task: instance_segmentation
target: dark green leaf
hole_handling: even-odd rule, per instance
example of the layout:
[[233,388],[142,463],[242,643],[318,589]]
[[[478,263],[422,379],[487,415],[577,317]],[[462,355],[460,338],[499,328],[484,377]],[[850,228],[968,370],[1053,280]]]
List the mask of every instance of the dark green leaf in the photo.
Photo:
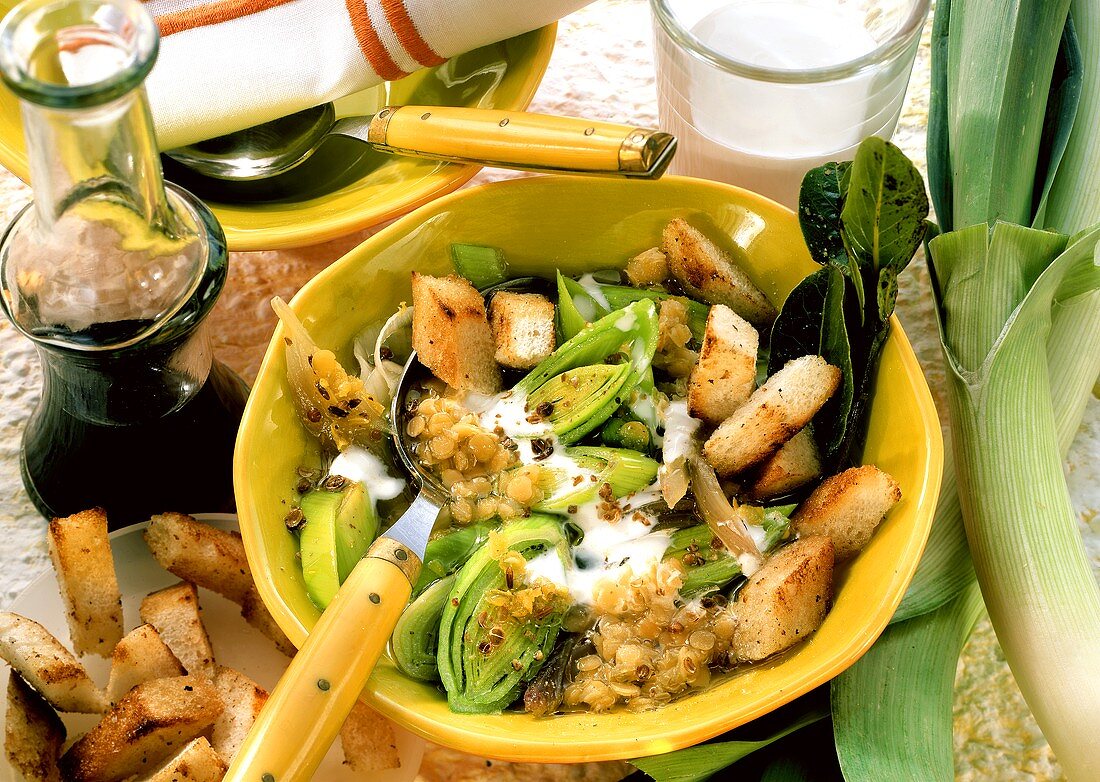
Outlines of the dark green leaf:
[[826,459],[831,461],[842,448],[852,426],[858,423],[852,414],[854,401],[858,393],[864,393],[864,389],[857,385],[857,377],[853,363],[852,349],[849,337],[849,327],[845,312],[845,293],[847,289],[844,277],[838,270],[830,270],[821,323],[819,354],[831,364],[841,369],[841,385],[814,419],[814,435]]
[[802,182],[799,198],[799,220],[802,232],[812,258],[819,264],[846,266],[848,262],[842,235],[841,213],[848,186],[848,178],[851,162],[829,162],[808,172]]
[[804,355],[818,354],[821,342],[821,326],[831,273],[836,268],[823,268],[814,272],[802,280],[788,296],[771,330],[767,375],[773,374],[780,369],[789,361]]
[[[882,320],[887,319],[894,309],[898,292],[897,274],[892,269],[880,269],[877,290],[877,300],[878,312]],[[884,312],[886,317],[881,317]]]
[[931,53],[932,62],[927,135],[927,157],[928,185],[939,222],[944,232],[952,230],[953,218],[953,184],[951,174],[948,111],[948,54],[951,0],[938,0],[932,28]]
[[1046,218],[1047,203],[1058,170],[1070,139],[1071,131],[1074,126],[1081,97],[1083,71],[1082,55],[1071,15],[1067,20],[1056,62],[1045,113],[1035,185],[1035,201],[1037,205],[1031,227],[1064,230],[1064,225],[1047,225]]
[[828,718],[828,709],[818,708],[805,714],[789,725],[762,739],[753,741],[725,741],[705,744],[677,751],[630,761],[632,765],[659,782],[701,782],[735,762],[807,726]]
[[922,177],[915,167],[897,147],[877,137],[869,137],[863,141],[857,151],[850,173],[850,185],[841,215],[845,239],[850,252],[861,269],[879,271],[887,267],[897,273],[907,265],[920,245],[924,234],[924,221],[928,214],[928,202]]

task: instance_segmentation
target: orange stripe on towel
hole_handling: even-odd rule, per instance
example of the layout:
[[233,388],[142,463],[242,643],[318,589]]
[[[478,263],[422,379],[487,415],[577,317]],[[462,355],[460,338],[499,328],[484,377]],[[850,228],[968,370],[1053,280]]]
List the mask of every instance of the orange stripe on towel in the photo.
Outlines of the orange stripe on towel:
[[286,4],[294,0],[220,0],[222,1],[178,12],[161,15],[156,20],[162,37],[199,27],[217,24],[236,19]]
[[397,80],[409,74],[400,69],[381,40],[373,25],[366,7],[365,0],[344,0],[355,36],[364,55],[370,65],[379,76],[388,81]]
[[404,0],[381,0],[381,5],[386,18],[404,49],[421,65],[427,67],[433,67],[441,64],[447,60],[433,50],[420,33],[411,17],[405,4]]

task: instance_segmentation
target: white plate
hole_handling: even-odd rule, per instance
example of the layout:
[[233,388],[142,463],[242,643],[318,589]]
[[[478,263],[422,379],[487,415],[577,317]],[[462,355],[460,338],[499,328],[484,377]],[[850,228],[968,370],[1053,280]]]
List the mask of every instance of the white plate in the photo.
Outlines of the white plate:
[[[215,593],[199,589],[204,622],[212,642],[217,662],[242,672],[270,691],[288,663],[288,659],[276,650],[272,642],[244,621],[237,605]],[[140,601],[149,593],[180,581],[156,562],[140,535],[148,524],[138,524],[111,533],[111,543],[122,599],[127,630],[137,626]],[[424,752],[425,741],[411,733],[396,727],[402,768],[394,771],[357,775],[344,765],[338,740],[318,770],[315,779],[331,782],[350,782],[369,778],[370,782],[407,782],[415,777]],[[71,643],[63,605],[55,575],[52,569],[33,582],[7,610],[35,619],[68,647]],[[109,661],[93,654],[80,659],[97,683],[105,687],[110,669]],[[64,714],[62,718],[73,740],[97,723],[97,716]],[[236,517],[225,514],[199,514],[197,518],[223,529],[237,530]],[[0,782],[20,782],[20,776],[15,773],[4,754],[0,759]],[[9,668],[0,664],[0,692],[6,692]]]

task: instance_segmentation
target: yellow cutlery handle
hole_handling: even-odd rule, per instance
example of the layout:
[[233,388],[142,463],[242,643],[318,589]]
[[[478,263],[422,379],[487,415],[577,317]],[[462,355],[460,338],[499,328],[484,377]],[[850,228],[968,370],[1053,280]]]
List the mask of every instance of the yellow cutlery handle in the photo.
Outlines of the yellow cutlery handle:
[[448,107],[403,106],[382,108],[369,122],[368,142],[381,151],[499,167],[648,178],[660,177],[670,161],[675,148],[675,138],[667,133],[606,122],[514,111]]
[[408,601],[421,567],[420,559],[405,546],[383,536],[374,543],[343,584],[274,689],[225,776],[225,782],[307,782],[313,775],[341,728],[366,683]]

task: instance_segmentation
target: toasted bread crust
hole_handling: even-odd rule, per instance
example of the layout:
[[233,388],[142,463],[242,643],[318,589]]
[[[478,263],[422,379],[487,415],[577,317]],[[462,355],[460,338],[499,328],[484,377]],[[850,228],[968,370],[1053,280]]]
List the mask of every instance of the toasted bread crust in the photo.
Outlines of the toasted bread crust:
[[741,590],[734,605],[738,623],[734,633],[732,649],[738,660],[748,662],[759,661],[799,643],[817,629],[827,613],[832,597],[834,549],[830,539],[816,536],[798,540],[784,547],[766,561]]
[[212,681],[225,708],[215,722],[211,736],[211,744],[215,752],[228,764],[236,754],[268,698],[268,692],[242,673],[219,665]]
[[789,362],[770,378],[709,437],[704,446],[704,454],[708,462],[723,476],[733,475],[764,460],[805,427],[838,387],[840,382],[840,370],[818,356],[803,356]]
[[115,705],[135,686],[149,680],[180,676],[186,673],[184,666],[168,647],[152,625],[144,624],[129,632],[117,645],[112,655],[112,664],[107,690],[109,700]]
[[150,550],[161,566],[181,579],[218,593],[241,605],[253,583],[240,533],[221,530],[181,513],[165,513],[153,517],[143,536]]
[[413,346],[421,362],[438,377],[452,387],[461,390],[471,390],[481,393],[495,393],[501,389],[501,375],[494,357],[495,347],[482,296],[467,280],[459,276],[435,277],[412,272],[413,316]]
[[691,415],[713,426],[719,425],[745,403],[755,389],[757,352],[759,348],[759,334],[753,326],[724,305],[714,305],[710,310],[697,364],[691,372],[688,391],[688,406]]
[[879,524],[890,510],[902,497],[900,486],[892,476],[871,464],[846,470],[823,481],[797,509],[791,518],[793,530],[801,536],[821,535],[833,540],[838,561],[846,560],[858,553],[868,542]]
[[297,649],[281,629],[264,604],[257,591],[254,587],[246,596],[242,604],[242,617],[252,626],[258,630],[271,640],[279,651],[291,658],[297,653]]
[[106,711],[107,701],[103,691],[98,688],[75,656],[41,625],[28,618],[9,612],[0,612],[0,656],[58,711],[97,714]]
[[141,602],[140,615],[142,621],[155,627],[161,638],[190,674],[200,674],[209,677],[213,675],[215,663],[213,649],[201,618],[198,592],[193,584],[183,582],[150,594]]
[[359,774],[400,768],[400,759],[396,742],[396,735],[393,724],[387,719],[360,701],[356,703],[340,731],[346,764]]
[[223,708],[215,690],[207,680],[195,675],[148,681],[136,687],[90,731],[69,748],[61,760],[63,778],[69,782],[115,782],[143,772],[166,759],[196,737],[209,729]]
[[123,618],[120,594],[107,533],[107,516],[101,507],[65,517],[52,519],[48,525],[47,536],[49,550],[65,607],[74,650],[79,654],[94,653],[108,658],[123,634]]
[[723,304],[754,325],[766,325],[775,320],[778,312],[764,294],[726,252],[681,218],[675,218],[664,228],[662,250],[667,254],[670,271],[691,296],[716,304]]
[[809,428],[804,428],[759,465],[751,485],[748,490],[748,496],[754,499],[765,499],[789,493],[819,477],[822,469],[821,457],[812,433]]
[[149,777],[143,778],[142,782],[220,782],[228,769],[227,763],[215,752],[206,738],[200,736],[189,743],[180,753],[169,760]]
[[12,672],[8,682],[5,733],[5,747],[6,755],[13,768],[28,782],[61,782],[58,760],[66,737],[66,728],[52,708],[16,673]]
[[490,302],[490,322],[495,344],[495,360],[502,365],[518,369],[530,369],[551,354],[555,347],[555,304],[541,294],[527,294],[501,291],[494,294]]

